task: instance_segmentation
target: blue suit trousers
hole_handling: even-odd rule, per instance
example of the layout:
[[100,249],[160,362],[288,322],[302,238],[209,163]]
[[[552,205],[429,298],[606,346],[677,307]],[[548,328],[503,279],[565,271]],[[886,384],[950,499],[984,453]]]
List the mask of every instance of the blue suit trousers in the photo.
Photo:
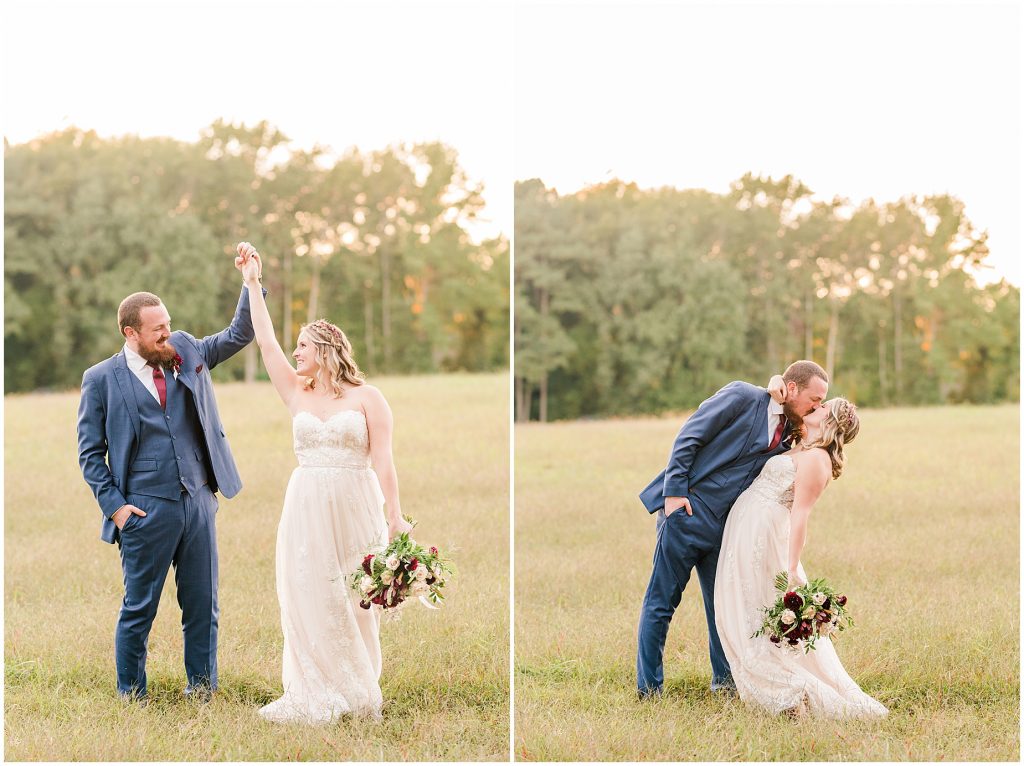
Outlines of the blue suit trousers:
[[694,515],[689,517],[683,508],[666,517],[663,509],[657,512],[657,532],[652,573],[643,603],[638,632],[637,678],[638,692],[641,696],[660,693],[664,682],[663,653],[670,622],[692,572],[695,568],[700,582],[709,634],[709,651],[712,670],[712,689],[733,686],[731,671],[720,642],[715,622],[714,600],[715,578],[720,548],[726,519],[716,517],[691,497]]
[[115,655],[118,691],[124,696],[145,696],[147,690],[146,661],[149,635],[169,569],[174,566],[178,602],[181,609],[184,640],[184,659],[189,688],[217,688],[218,562],[215,529],[215,517],[218,506],[215,494],[205,484],[192,495],[183,492],[179,501],[133,494],[126,496],[127,501],[147,512],[145,517],[130,515],[121,531],[118,540],[124,580],[124,596],[115,633]]

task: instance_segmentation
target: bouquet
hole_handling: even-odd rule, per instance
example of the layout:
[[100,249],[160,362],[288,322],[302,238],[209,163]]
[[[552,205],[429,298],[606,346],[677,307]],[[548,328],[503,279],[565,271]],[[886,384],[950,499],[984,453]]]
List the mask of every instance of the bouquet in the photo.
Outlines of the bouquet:
[[367,552],[360,567],[348,577],[350,585],[361,597],[359,606],[368,610],[374,605],[386,610],[394,609],[402,605],[409,596],[417,596],[424,605],[435,609],[444,599],[443,590],[448,578],[455,573],[450,561],[442,556],[436,547],[424,548],[411,539],[408,532],[395,537],[385,548]]
[[788,590],[788,576],[786,572],[776,574],[775,583],[779,596],[773,605],[764,607],[764,618],[761,628],[751,636],[756,637],[767,634],[770,641],[779,646],[786,645],[795,649],[802,645],[805,653],[815,648],[815,643],[819,638],[831,636],[853,626],[853,621],[846,609],[847,597],[837,593],[824,578],[815,579],[793,590]]

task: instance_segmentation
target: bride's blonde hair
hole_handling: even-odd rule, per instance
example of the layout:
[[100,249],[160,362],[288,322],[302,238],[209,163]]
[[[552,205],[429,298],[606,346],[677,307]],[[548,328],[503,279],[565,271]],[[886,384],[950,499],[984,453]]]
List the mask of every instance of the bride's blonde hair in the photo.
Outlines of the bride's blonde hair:
[[[838,479],[843,470],[845,461],[844,447],[858,435],[860,425],[856,406],[847,400],[837,397],[828,402],[831,411],[821,424],[821,432],[815,440],[801,445],[806,449],[821,447],[827,451],[831,461],[833,479]],[[796,442],[804,442],[803,430],[794,437]]]
[[[324,373],[324,382],[335,396],[340,398],[344,392],[343,383],[358,387],[364,383],[365,377],[358,367],[353,357],[352,346],[344,332],[335,325],[322,318],[302,326],[300,333],[304,332],[315,349],[315,359],[320,371]],[[315,380],[308,385],[315,388]]]

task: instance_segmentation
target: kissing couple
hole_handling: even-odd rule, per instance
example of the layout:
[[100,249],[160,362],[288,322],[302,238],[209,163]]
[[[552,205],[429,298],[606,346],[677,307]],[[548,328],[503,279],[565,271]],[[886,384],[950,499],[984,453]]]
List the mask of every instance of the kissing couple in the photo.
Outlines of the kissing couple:
[[809,713],[834,718],[886,716],[886,708],[861,690],[845,671],[830,640],[821,641],[808,654],[780,647],[764,636],[753,637],[762,623],[763,609],[776,601],[776,574],[786,571],[791,589],[808,583],[801,559],[811,510],[831,480],[838,479],[846,466],[845,446],[857,436],[860,425],[855,406],[841,397],[826,401],[829,379],[825,371],[811,360],[794,362],[765,389],[734,380],[702,403],[678,432],[666,467],[639,496],[648,512],[657,514],[653,569],[643,602],[638,632],[637,681],[640,699],[661,695],[663,684],[663,652],[669,624],[693,569],[699,576],[708,627],[713,691],[736,692],[743,701],[769,711],[799,716]]
[[115,355],[84,371],[78,417],[78,448],[81,470],[102,512],[100,539],[118,546],[125,587],[114,639],[117,690],[124,700],[146,700],[148,638],[168,572],[173,567],[184,637],[185,697],[206,702],[217,688],[218,562],[216,533],[217,493],[233,498],[243,487],[216,403],[210,371],[256,339],[275,391],[291,414],[297,465],[287,485],[276,544],[276,582],[284,641],[282,672],[284,695],[258,711],[266,720],[326,723],[346,714],[381,716],[379,611],[359,609],[358,598],[346,585],[348,575],[359,567],[362,552],[412,528],[401,515],[397,476],[392,457],[393,415],[382,393],[363,379],[344,331],[322,319],[302,326],[291,363],[276,339],[262,284],[262,260],[252,244],[239,243],[235,262],[244,282],[232,321],[223,331],[201,338],[172,328],[169,310],[155,294],[137,291],[121,301],[116,318],[125,344]]

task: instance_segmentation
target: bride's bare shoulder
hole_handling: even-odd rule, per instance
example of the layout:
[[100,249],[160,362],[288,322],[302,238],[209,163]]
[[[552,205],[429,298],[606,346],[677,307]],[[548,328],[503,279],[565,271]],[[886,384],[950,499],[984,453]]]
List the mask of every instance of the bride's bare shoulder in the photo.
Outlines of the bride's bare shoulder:
[[797,467],[798,472],[810,475],[823,474],[831,475],[831,459],[826,449],[819,447],[815,447],[807,450],[801,450],[795,457],[794,461]]

